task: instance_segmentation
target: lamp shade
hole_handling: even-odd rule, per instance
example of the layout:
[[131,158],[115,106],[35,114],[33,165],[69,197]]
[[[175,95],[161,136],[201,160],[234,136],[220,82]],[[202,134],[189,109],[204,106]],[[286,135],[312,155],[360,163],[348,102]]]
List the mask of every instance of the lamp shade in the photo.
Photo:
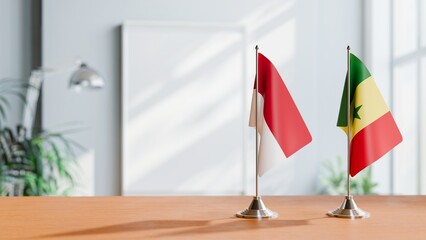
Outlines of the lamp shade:
[[102,77],[93,69],[87,66],[87,64],[83,63],[82,63],[76,71],[71,76],[69,84],[70,88],[73,88],[77,90],[82,88],[95,89],[99,89],[103,87],[104,85],[104,81]]

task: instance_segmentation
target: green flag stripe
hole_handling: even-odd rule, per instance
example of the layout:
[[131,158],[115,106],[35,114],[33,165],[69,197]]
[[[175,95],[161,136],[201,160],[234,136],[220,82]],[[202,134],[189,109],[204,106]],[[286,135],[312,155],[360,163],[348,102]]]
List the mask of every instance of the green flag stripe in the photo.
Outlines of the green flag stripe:
[[[355,94],[356,88],[360,83],[372,75],[370,73],[368,70],[365,66],[360,59],[353,54],[351,52],[350,56],[350,60],[351,92],[351,102],[352,102],[354,94]],[[342,96],[340,108],[338,117],[337,126],[342,127],[347,126],[347,75],[346,77],[344,89]]]
[[350,63],[351,83],[352,81],[351,90],[351,100],[352,102],[353,95],[356,89],[356,88],[360,83],[366,79],[371,76],[370,72],[358,57],[351,53],[350,56]]

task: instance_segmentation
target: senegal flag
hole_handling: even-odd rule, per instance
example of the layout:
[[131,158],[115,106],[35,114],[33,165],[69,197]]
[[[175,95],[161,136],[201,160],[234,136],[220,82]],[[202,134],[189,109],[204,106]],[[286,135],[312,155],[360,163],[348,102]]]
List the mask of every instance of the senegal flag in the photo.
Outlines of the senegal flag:
[[[379,91],[370,73],[363,63],[354,55],[350,53],[350,91],[351,111],[350,124],[351,130],[350,175],[354,176],[359,172],[377,160],[397,145],[402,141],[402,137],[390,111]],[[346,78],[337,124],[340,127],[347,133],[347,89],[348,79]]]

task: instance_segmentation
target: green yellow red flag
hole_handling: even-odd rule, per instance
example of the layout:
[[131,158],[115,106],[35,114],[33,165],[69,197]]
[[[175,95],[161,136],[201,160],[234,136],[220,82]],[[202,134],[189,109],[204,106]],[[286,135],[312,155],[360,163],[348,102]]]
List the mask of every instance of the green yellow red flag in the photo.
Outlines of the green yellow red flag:
[[[351,132],[350,175],[354,176],[368,166],[383,156],[402,141],[402,136],[387,105],[386,104],[374,80],[365,65],[354,55],[350,53],[350,100],[351,105],[350,109],[351,113],[350,122]],[[348,80],[346,77],[345,85],[342,97],[338,119],[337,126],[340,127],[347,133],[347,101],[348,97],[347,88]]]

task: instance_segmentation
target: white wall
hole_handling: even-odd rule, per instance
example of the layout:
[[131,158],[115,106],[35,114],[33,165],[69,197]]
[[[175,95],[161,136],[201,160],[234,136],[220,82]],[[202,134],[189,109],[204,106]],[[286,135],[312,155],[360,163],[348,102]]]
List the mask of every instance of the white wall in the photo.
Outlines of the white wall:
[[367,56],[368,66],[389,106],[403,137],[403,141],[391,153],[386,155],[378,162],[374,164],[373,173],[375,180],[379,183],[377,191],[381,194],[409,195],[426,193],[426,165],[422,163],[425,155],[425,139],[426,133],[423,124],[426,114],[424,109],[425,101],[424,93],[426,89],[424,82],[426,65],[422,66],[422,58],[425,59],[423,42],[425,37],[420,34],[425,32],[426,26],[420,17],[426,10],[424,1],[419,0],[423,8],[417,8],[417,1],[395,1],[380,0],[366,2],[366,21],[370,24],[366,24],[365,45]]
[[[31,47],[30,2],[29,0],[0,0],[0,79],[8,78],[17,79],[28,79],[31,69]],[[14,128],[15,124],[20,122],[22,111],[22,103],[12,96],[10,100],[12,104],[8,114],[8,118],[6,124]]]
[[[343,83],[346,72],[347,57],[346,46],[350,45],[352,53],[363,59],[364,48],[363,43],[363,10],[362,5],[363,1],[335,1],[321,1],[319,8],[319,23],[317,29],[318,42],[316,59],[317,63],[316,74],[316,103],[314,111],[316,111],[316,118],[315,120],[317,132],[317,159],[321,161],[328,160],[336,161],[337,156],[342,157],[343,161],[346,161],[346,151],[347,147],[346,136],[341,129],[336,127],[338,111],[343,90]],[[322,169],[317,165],[315,172],[317,176]]]
[[[217,22],[246,25],[248,32],[248,46],[260,45],[263,53],[273,61],[281,73],[313,135],[313,142],[294,156],[266,174],[261,180],[261,194],[313,194],[317,183],[321,160],[334,159],[337,154],[343,156],[345,149],[345,137],[335,126],[342,89],[346,63],[346,47],[349,43],[354,51],[362,57],[362,1],[355,0],[349,1],[330,0],[322,1],[310,0],[294,1],[262,0],[238,1],[207,1],[185,0],[178,1],[98,0],[44,0],[43,5],[43,65],[54,67],[72,63],[74,58],[79,56],[98,70],[106,79],[106,87],[100,92],[83,92],[78,95],[66,89],[68,80],[66,74],[45,81],[43,101],[43,125],[48,128],[72,121],[82,122],[89,129],[74,135],[75,139],[86,147],[95,159],[94,178],[96,195],[114,195],[120,193],[120,102],[121,60],[120,25],[126,20],[179,21]],[[248,68],[254,70],[253,59],[248,59]],[[253,79],[253,70],[248,77]]]

